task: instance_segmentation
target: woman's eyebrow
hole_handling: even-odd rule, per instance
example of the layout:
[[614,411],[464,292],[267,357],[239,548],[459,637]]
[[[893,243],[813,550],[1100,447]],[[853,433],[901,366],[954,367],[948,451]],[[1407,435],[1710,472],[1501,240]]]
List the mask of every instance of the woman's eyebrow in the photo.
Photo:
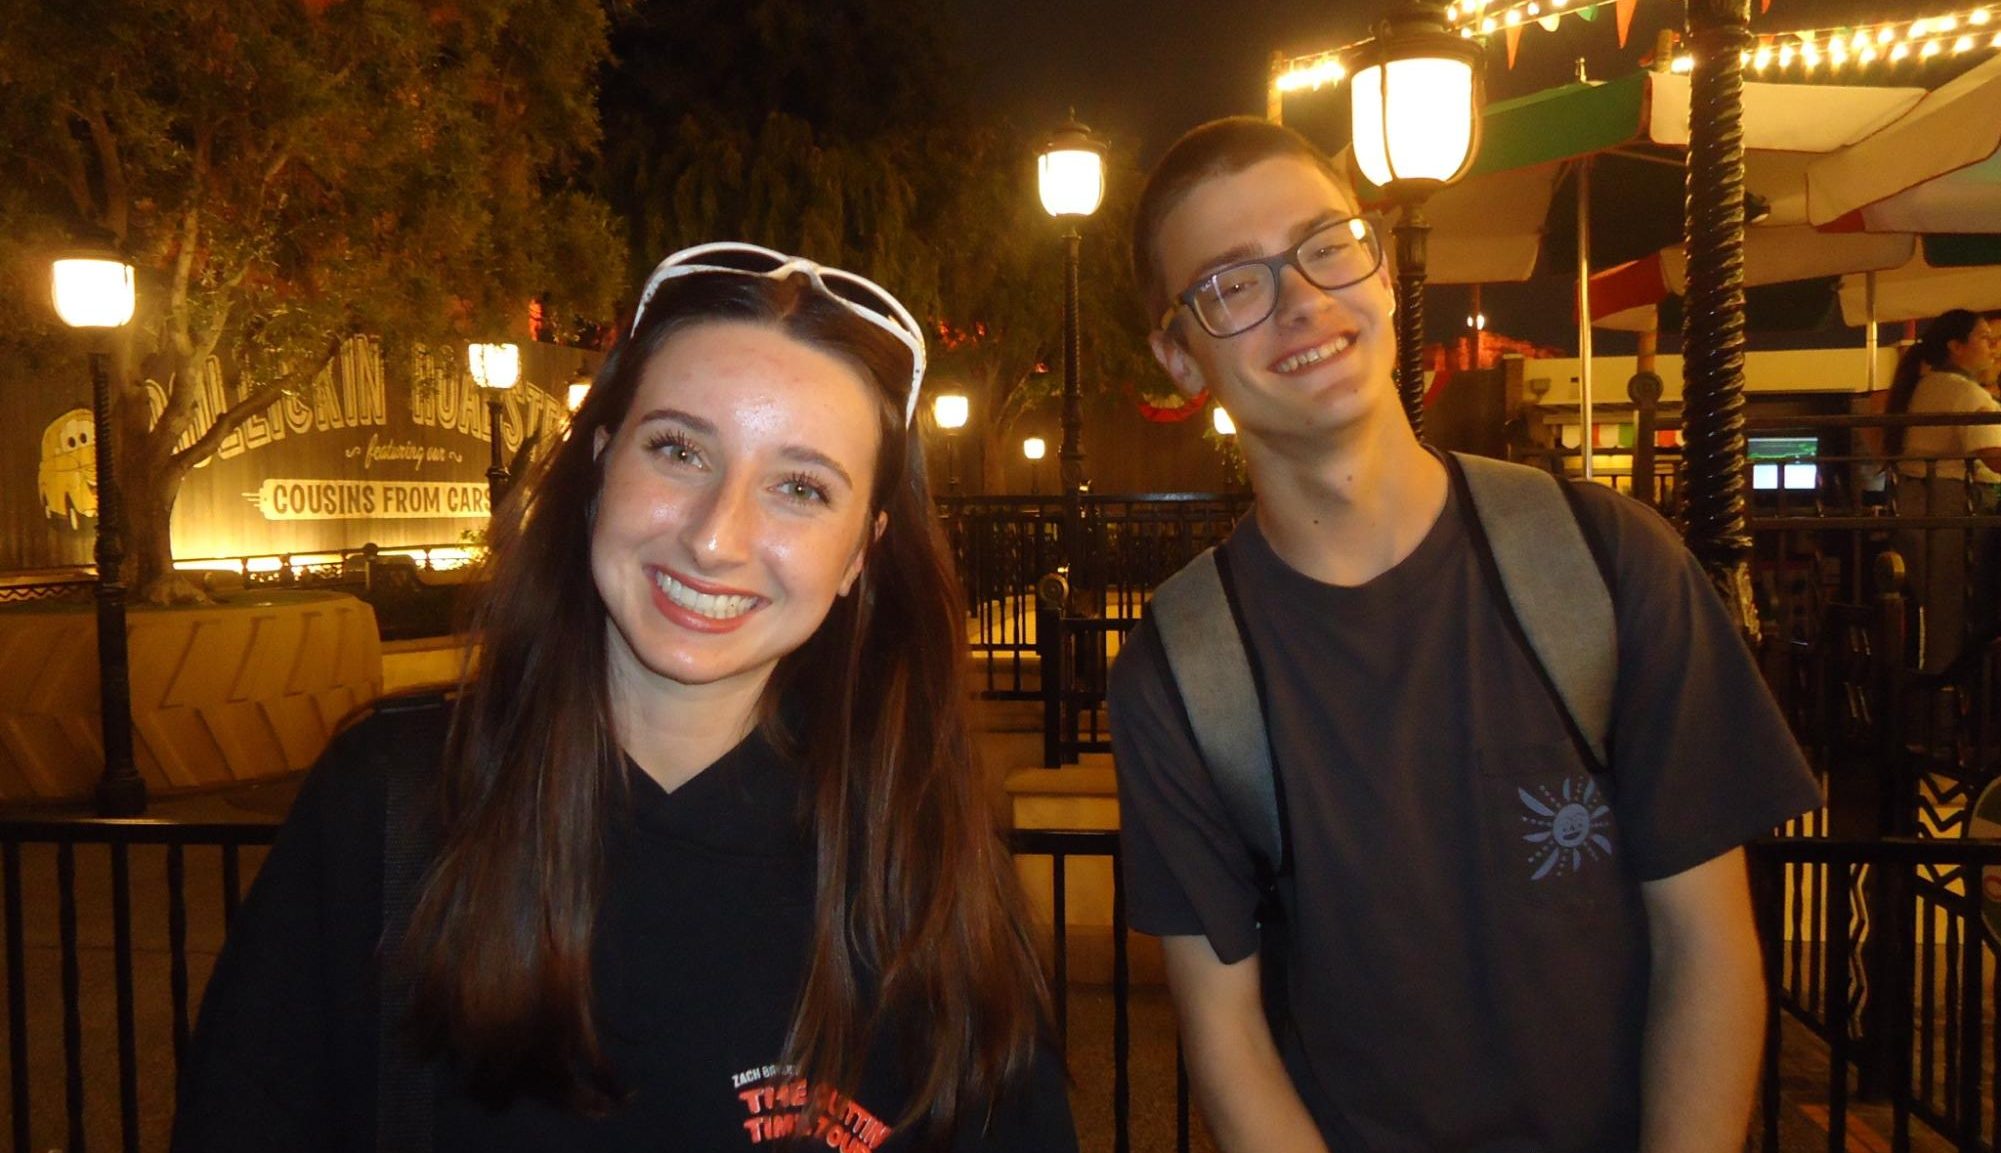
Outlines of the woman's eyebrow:
[[842,466],[830,457],[818,450],[805,445],[787,445],[780,450],[780,454],[787,459],[800,463],[820,467],[834,474],[844,486],[851,490],[855,487],[852,477]]
[[696,433],[713,436],[717,433],[717,426],[709,420],[681,410],[670,408],[656,408],[641,415],[637,423],[643,424],[658,420],[670,421],[684,425]]

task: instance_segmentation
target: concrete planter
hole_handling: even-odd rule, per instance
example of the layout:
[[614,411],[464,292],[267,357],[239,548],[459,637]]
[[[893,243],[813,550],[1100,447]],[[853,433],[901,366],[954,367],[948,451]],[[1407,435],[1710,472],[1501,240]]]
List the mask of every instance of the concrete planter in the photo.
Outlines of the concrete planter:
[[[372,608],[346,593],[250,590],[208,607],[127,608],[136,760],[150,790],[161,794],[291,773],[310,766],[344,715],[381,694],[383,677],[380,641]],[[0,610],[0,802],[88,798],[102,769],[94,605],[25,603]]]

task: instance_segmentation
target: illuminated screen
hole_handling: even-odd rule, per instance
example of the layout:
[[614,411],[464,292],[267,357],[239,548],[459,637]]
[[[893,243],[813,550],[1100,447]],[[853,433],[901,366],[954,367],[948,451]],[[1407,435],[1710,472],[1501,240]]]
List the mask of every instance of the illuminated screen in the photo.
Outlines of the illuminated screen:
[[1747,442],[1747,456],[1752,463],[1752,486],[1755,491],[1812,490],[1818,486],[1818,468],[1812,459],[1818,452],[1817,439],[1811,436],[1795,437],[1750,437]]

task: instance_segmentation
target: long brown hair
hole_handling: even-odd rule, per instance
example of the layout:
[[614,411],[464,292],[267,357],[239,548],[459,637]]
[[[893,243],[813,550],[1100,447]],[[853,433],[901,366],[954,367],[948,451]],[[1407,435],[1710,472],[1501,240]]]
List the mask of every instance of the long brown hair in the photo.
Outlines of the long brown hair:
[[613,1107],[621,1091],[597,1030],[589,963],[605,879],[598,847],[624,796],[624,759],[614,737],[606,678],[606,611],[591,574],[589,523],[603,474],[592,443],[627,418],[643,368],[680,329],[717,319],[761,323],[852,361],[877,388],[881,437],[870,508],[887,516],[856,584],[803,646],[780,661],[760,703],[759,725],[805,768],[816,867],[816,913],[805,979],[783,1056],[814,1082],[852,1096],[866,1051],[891,1023],[913,1094],[906,1117],[940,1135],[968,1109],[1020,1083],[1046,1023],[1042,980],[1015,877],[971,743],[963,686],[963,605],[934,516],[918,439],[903,422],[911,354],[806,281],[705,273],[668,281],[649,303],[639,329],[609,356],[563,443],[534,469],[493,520],[488,585],[472,616],[478,666],[469,672],[448,740],[439,804],[441,851],[418,899],[402,959],[415,979],[411,1027],[426,1051],[450,1054],[488,1101],[538,1094],[590,1113]]
[[[1897,414],[1909,412],[1918,382],[1929,372],[1952,367],[1950,343],[1962,343],[1971,337],[1981,318],[1967,309],[1953,309],[1939,315],[1929,324],[1917,342],[1904,351],[1893,374],[1886,405],[1886,413]],[[1895,457],[1902,452],[1907,429],[1903,427],[1884,428],[1885,456]]]

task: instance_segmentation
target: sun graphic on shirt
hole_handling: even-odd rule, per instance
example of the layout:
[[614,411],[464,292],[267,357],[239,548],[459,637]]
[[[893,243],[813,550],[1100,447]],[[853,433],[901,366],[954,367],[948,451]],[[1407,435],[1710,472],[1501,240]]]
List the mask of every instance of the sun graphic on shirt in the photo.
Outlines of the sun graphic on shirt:
[[1558,789],[1542,786],[1516,789],[1527,811],[1521,819],[1532,830],[1522,838],[1531,846],[1529,861],[1535,866],[1531,881],[1577,873],[1587,862],[1612,856],[1613,848],[1609,835],[1611,826],[1610,810],[1592,777],[1583,775],[1566,778]]

